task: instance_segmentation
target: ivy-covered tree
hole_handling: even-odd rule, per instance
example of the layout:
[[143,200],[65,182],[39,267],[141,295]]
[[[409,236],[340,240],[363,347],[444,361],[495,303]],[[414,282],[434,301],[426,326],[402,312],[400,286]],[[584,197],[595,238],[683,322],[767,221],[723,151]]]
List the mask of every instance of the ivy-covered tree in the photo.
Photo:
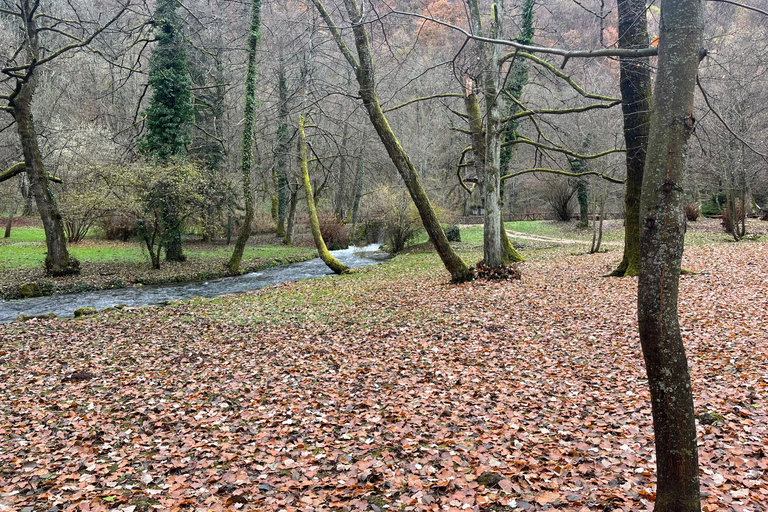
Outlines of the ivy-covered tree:
[[253,143],[255,124],[256,94],[256,74],[257,68],[256,51],[258,47],[261,35],[261,0],[251,0],[251,15],[248,39],[248,61],[246,73],[246,84],[244,114],[245,120],[242,135],[242,146],[241,169],[242,181],[245,205],[245,219],[240,233],[237,239],[233,253],[227,265],[228,269],[233,272],[238,272],[246,244],[251,233],[251,226],[254,216],[254,200],[251,181],[251,174],[253,162]]
[[[139,143],[139,150],[150,160],[164,165],[173,159],[185,156],[191,137],[191,128],[194,122],[194,109],[190,92],[191,80],[188,68],[186,44],[181,28],[182,21],[177,11],[179,2],[172,0],[157,0],[154,16],[154,21],[156,45],[150,60],[149,84],[153,91],[148,106],[144,113],[146,121],[146,131]],[[183,224],[172,210],[161,212],[163,223],[171,231],[163,235],[167,261],[184,261],[181,236]]]

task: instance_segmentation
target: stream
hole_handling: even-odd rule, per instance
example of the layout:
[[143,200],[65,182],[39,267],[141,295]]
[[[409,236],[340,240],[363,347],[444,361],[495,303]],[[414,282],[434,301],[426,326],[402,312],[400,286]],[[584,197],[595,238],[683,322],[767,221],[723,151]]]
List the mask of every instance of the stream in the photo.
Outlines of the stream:
[[[183,300],[194,296],[215,297],[226,294],[241,293],[284,282],[327,276],[334,274],[318,257],[308,261],[279,266],[239,276],[222,278],[205,281],[139,286],[70,294],[56,295],[9,301],[0,301],[0,323],[12,322],[21,314],[32,316],[53,313],[60,317],[73,317],[75,310],[84,307],[94,307],[98,310],[119,305],[132,306],[143,306],[162,303],[172,300]],[[364,247],[356,247],[330,252],[340,261],[351,268],[368,266],[387,261],[389,254],[379,250],[378,244]]]

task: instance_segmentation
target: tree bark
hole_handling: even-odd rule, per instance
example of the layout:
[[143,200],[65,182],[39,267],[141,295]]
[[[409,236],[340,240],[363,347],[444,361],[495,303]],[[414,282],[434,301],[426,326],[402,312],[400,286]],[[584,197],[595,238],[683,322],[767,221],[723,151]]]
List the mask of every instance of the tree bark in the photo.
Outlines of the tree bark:
[[[474,82],[466,76],[465,81],[465,95],[464,99],[468,117],[469,126],[472,138],[474,158],[474,165],[477,177],[481,180],[485,173],[486,143],[485,135],[482,118],[482,114],[476,92],[474,90]],[[521,262],[525,260],[514,247],[508,237],[504,226],[503,213],[500,207],[498,211],[499,219],[499,235],[501,247],[503,263]]]
[[702,40],[703,0],[661,0],[659,61],[640,209],[643,221],[640,230],[640,269],[638,285],[638,325],[651,396],[657,467],[656,512],[691,512],[700,510],[698,463],[694,410],[690,378],[678,317],[678,291],[685,232],[684,197],[686,146],[694,125],[693,110],[695,82]]
[[277,198],[278,202],[277,209],[277,225],[276,232],[277,236],[282,236],[289,240],[287,243],[290,244],[290,237],[286,234],[286,218],[290,192],[288,183],[289,151],[288,146],[289,142],[288,117],[289,113],[287,81],[285,75],[285,64],[281,56],[278,69],[278,95],[280,103],[278,110],[279,123],[277,131],[277,136],[275,152]]
[[355,188],[351,210],[351,230],[353,238],[356,237],[357,229],[357,218],[360,201],[363,191],[363,187],[365,175],[365,162],[362,154],[359,158],[357,176],[355,182]]
[[[32,102],[37,83],[37,74],[34,66],[29,69],[25,78],[17,78],[16,90],[9,100],[9,106],[16,122],[24,157],[25,169],[30,185],[45,231],[47,252],[45,260],[47,274],[56,275],[79,273],[79,267],[76,260],[70,258],[67,248],[62,218],[53,195],[49,187],[48,178],[44,168],[31,109]],[[27,0],[23,0],[20,4],[26,39],[27,62],[32,63],[37,60],[40,54],[39,32],[33,10],[38,6]]]
[[298,182],[293,189],[289,187],[286,180],[286,188],[288,197],[287,202],[287,207],[288,209],[285,220],[284,238],[282,243],[286,245],[292,245],[294,236],[295,226],[296,210],[299,198],[299,187]]
[[[624,119],[624,134],[626,149],[626,159],[627,175],[625,193],[625,229],[624,254],[621,262],[612,275],[617,276],[637,276],[639,271],[640,251],[639,242],[640,202],[650,123],[651,99],[651,79],[649,59],[620,57],[620,86]],[[645,0],[618,0],[619,33],[619,49],[647,48],[649,44]]]
[[9,212],[4,234],[4,238],[10,238],[13,223],[14,215],[15,212]]
[[[497,63],[500,56],[499,46],[483,42],[476,41],[478,57],[483,67],[482,78],[485,102],[485,154],[482,177],[482,193],[484,200],[484,264],[490,267],[500,267],[504,265],[501,237],[502,223],[500,223],[501,215],[500,198],[500,159],[501,149],[500,108],[498,98],[499,75],[501,70]],[[490,38],[499,38],[503,36],[502,26],[503,16],[503,0],[499,0],[492,4]],[[483,35],[478,4],[477,0],[467,0],[473,33],[479,36]]]
[[356,0],[345,0],[345,5],[351,19],[359,62],[356,62],[327,11],[320,0],[312,1],[323,19],[329,27],[340,50],[355,71],[360,89],[360,95],[371,122],[385,147],[390,158],[397,169],[420,215],[422,223],[445,267],[450,274],[454,282],[463,282],[473,279],[473,273],[456,253],[450,245],[427,195],[420,181],[419,175],[408,155],[402,147],[389,124],[376,95],[374,71],[366,29]]
[[307,157],[307,149],[304,125],[305,120],[302,115],[299,120],[298,134],[299,136],[299,159],[303,180],[307,205],[309,213],[310,226],[314,241],[320,257],[323,261],[334,273],[339,274],[348,273],[349,269],[335,258],[326,247],[320,228],[308,170]]
[[227,265],[228,269],[232,272],[238,272],[246,244],[250,236],[254,215],[254,199],[251,180],[253,161],[253,152],[256,99],[255,93],[256,87],[256,52],[260,38],[261,12],[261,0],[252,0],[251,9],[251,17],[248,41],[248,61],[246,73],[246,85],[244,115],[244,124],[242,136],[242,146],[241,169],[245,208],[245,218],[240,232],[236,241],[233,253]]

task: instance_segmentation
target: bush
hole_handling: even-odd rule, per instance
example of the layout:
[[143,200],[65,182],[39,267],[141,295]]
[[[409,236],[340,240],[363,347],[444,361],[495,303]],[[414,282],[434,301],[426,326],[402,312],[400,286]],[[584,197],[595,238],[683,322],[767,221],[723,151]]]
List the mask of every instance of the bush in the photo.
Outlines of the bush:
[[700,213],[705,216],[715,216],[720,215],[721,211],[719,206],[713,203],[709,202],[702,205],[700,209]]
[[444,231],[449,242],[461,242],[461,235],[460,228],[455,225],[449,225],[444,227]]
[[701,208],[695,203],[686,202],[685,207],[685,215],[687,220],[693,222],[697,220],[701,212]]
[[358,243],[363,242],[366,244],[377,244],[382,242],[383,238],[383,234],[384,226],[380,219],[366,219],[356,228],[355,239]]
[[347,226],[340,221],[335,215],[328,213],[318,214],[318,218],[321,234],[329,250],[338,250],[348,248],[350,236]]
[[138,230],[136,222],[138,218],[134,215],[126,213],[112,213],[101,218],[100,225],[104,231],[105,237],[109,240],[118,240],[127,241],[137,235]]
[[570,221],[573,216],[573,208],[572,201],[577,189],[571,186],[569,181],[558,176],[559,177],[550,178],[545,180],[546,188],[544,192],[546,200],[549,205],[556,220],[565,222]]

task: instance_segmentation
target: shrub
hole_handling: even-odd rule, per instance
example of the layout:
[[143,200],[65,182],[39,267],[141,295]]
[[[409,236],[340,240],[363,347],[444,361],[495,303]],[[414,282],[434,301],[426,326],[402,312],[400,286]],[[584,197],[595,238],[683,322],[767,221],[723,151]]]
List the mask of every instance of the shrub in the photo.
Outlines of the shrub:
[[128,241],[130,238],[135,237],[138,231],[137,224],[137,216],[126,213],[112,213],[101,218],[100,225],[104,231],[105,237],[109,240],[117,240]]
[[685,207],[685,215],[688,221],[692,222],[697,221],[701,211],[699,205],[694,203],[686,202]]
[[573,210],[572,201],[577,189],[571,186],[569,181],[560,177],[555,177],[545,180],[546,186],[544,192],[546,200],[549,205],[556,220],[565,222],[570,221],[573,216]]
[[318,218],[321,234],[329,250],[333,250],[346,249],[349,245],[349,231],[346,225],[341,222],[335,215],[328,213],[318,214]]
[[449,242],[461,242],[461,235],[460,228],[455,225],[449,225],[444,227],[444,231]]
[[380,219],[366,219],[357,227],[355,235],[355,240],[359,242],[363,242],[366,244],[374,244],[381,243],[383,239],[383,234],[384,226]]

